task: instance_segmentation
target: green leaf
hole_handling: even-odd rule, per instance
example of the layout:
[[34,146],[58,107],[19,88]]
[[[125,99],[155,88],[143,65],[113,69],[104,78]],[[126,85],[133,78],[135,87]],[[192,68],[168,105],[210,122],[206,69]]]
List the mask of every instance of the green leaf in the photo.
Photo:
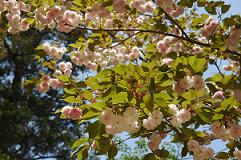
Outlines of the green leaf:
[[182,94],[182,97],[188,100],[192,100],[196,99],[196,94],[194,90],[190,90]]
[[106,138],[101,138],[98,142],[100,143],[98,143],[100,148],[99,149],[97,153],[95,154],[100,155],[106,154],[109,150],[110,152],[111,147],[110,140]]
[[70,94],[71,95],[75,95],[77,93],[77,89],[76,88],[72,88],[68,89],[69,88],[64,88],[64,92]]
[[165,100],[170,100],[171,98],[169,94],[165,92],[161,92],[157,94],[156,93],[156,97],[160,97]]
[[229,5],[222,5],[221,10],[221,11],[223,14],[227,12],[227,10],[228,12],[231,6]]
[[117,154],[118,153],[118,149],[117,146],[114,145],[113,144],[108,152],[108,157],[109,159],[113,159]]
[[81,147],[81,148],[77,154],[77,159],[80,160],[86,159],[88,156],[89,145],[88,145]]
[[207,81],[218,82],[222,81],[222,76],[219,74],[215,74],[215,75],[205,80]]
[[215,158],[222,159],[226,159],[230,158],[229,154],[225,152],[219,152],[215,157]]
[[81,138],[83,139],[79,139],[74,142],[71,148],[73,149],[74,148],[78,147],[88,141],[88,138]]
[[152,110],[153,108],[153,99],[151,95],[150,94],[146,94],[143,98],[143,101],[148,110]]
[[211,110],[211,109],[204,107],[197,109],[198,115],[204,122],[209,123],[211,122],[214,114]]
[[72,103],[82,103],[82,100],[78,97],[73,96],[69,96],[63,99],[65,102]]
[[217,3],[216,3],[212,1],[209,3],[208,3],[206,7],[205,6],[205,10],[210,14],[215,15],[217,14],[216,9]]
[[191,66],[195,73],[202,71],[203,71],[206,64],[206,60],[203,58],[197,58],[197,56],[190,56],[188,59],[188,64]]
[[85,90],[82,92],[82,96],[84,96],[84,98],[88,100],[92,100],[93,99],[93,95],[91,91]]
[[222,114],[220,114],[216,113],[212,118],[213,121],[222,119],[224,115]]
[[173,85],[174,81],[173,79],[169,79],[167,80],[162,82],[161,85],[163,87],[167,87]]
[[144,160],[155,160],[156,158],[155,159],[155,154],[151,153],[148,154],[144,156]]
[[231,80],[233,79],[234,75],[225,75],[222,80],[222,82],[221,80],[222,84],[227,85],[230,81]]
[[94,118],[99,116],[100,113],[99,112],[95,112],[91,110],[89,111],[82,116],[81,119],[83,119],[81,120],[86,119],[86,120]]
[[191,8],[192,8],[194,0],[180,0],[177,4],[180,6]]
[[187,154],[189,150],[188,149],[187,145],[185,144],[183,148],[182,147],[182,152],[181,150],[182,157],[185,157]]
[[191,137],[195,135],[195,130],[190,128],[182,128],[180,129],[184,134],[185,135],[188,137]]
[[165,149],[160,149],[162,150],[158,149],[154,152],[155,155],[161,158],[167,158],[169,156],[169,152]]
[[100,138],[101,135],[105,132],[105,128],[103,124],[100,123],[102,122],[96,121],[93,123],[89,124],[86,128],[86,133],[87,131],[89,135],[89,139],[93,139],[98,138],[96,139]]
[[238,144],[239,143],[233,140],[230,141],[230,142],[225,145],[231,150],[235,148]]
[[106,107],[106,103],[102,102],[94,102],[96,103],[92,103],[91,106],[95,109],[99,111],[101,111]]
[[63,75],[56,77],[63,82],[66,83],[70,82],[69,76]]
[[112,98],[112,102],[113,104],[126,103],[128,102],[128,96],[127,92],[121,92],[117,94],[115,94]]
[[207,3],[209,1],[205,0],[197,0],[198,7],[204,7]]
[[229,109],[236,105],[237,104],[236,100],[232,97],[225,99],[221,102],[221,107],[215,109],[215,112],[218,112],[226,110],[229,108]]
[[125,75],[125,74],[127,71],[127,66],[124,64],[120,64],[116,66],[112,69],[115,71],[115,72],[121,75]]

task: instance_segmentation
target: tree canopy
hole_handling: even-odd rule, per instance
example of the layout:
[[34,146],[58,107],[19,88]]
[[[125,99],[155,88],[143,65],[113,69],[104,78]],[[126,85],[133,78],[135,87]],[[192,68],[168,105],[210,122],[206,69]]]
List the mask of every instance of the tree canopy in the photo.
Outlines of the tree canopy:
[[[38,44],[37,40],[30,43],[35,61],[30,68],[38,66],[35,74],[23,79],[15,75],[13,91],[20,92],[19,87],[23,85],[28,93],[39,92],[41,96],[49,96],[62,100],[63,104],[56,104],[55,113],[64,119],[70,119],[77,122],[76,128],[85,122],[84,136],[73,143],[73,155],[77,155],[77,159],[86,159],[91,155],[108,155],[108,159],[114,159],[118,152],[118,145],[114,139],[115,135],[125,132],[131,138],[147,138],[150,152],[144,155],[144,159],[163,159],[169,156],[168,150],[159,144],[166,138],[172,138],[171,143],[182,145],[181,153],[182,157],[192,157],[197,160],[208,159],[226,159],[234,157],[241,159],[241,128],[240,123],[241,110],[240,106],[241,98],[240,72],[241,52],[240,46],[241,24],[240,15],[224,16],[231,6],[223,1],[193,0],[92,0],[38,0],[10,1],[0,0],[1,22],[1,35],[6,45],[12,47],[13,51],[22,51],[12,55],[16,73],[21,71],[23,59],[15,58],[25,54],[24,48],[30,48],[27,44],[20,45],[18,41],[23,41],[24,36],[28,42],[31,30],[37,32],[33,39],[46,32],[53,36],[47,37]],[[221,140],[226,143],[227,151],[216,151],[208,145],[216,140]],[[216,74],[205,74],[211,66],[216,66]],[[87,75],[82,72],[84,68],[90,71]],[[219,66],[218,61],[224,62],[226,66]],[[49,94],[55,91],[59,94]]]

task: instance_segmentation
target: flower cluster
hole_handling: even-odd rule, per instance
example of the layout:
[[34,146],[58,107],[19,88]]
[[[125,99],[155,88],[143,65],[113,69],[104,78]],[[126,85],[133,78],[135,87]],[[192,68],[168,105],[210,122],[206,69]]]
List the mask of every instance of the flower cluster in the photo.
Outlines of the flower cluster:
[[131,107],[128,107],[123,114],[123,116],[119,115],[114,115],[111,110],[105,110],[101,113],[100,118],[100,122],[106,125],[106,132],[110,134],[114,135],[121,132],[125,131],[131,134],[136,133],[138,130],[139,132],[140,126],[138,120],[138,111],[135,109]]
[[241,102],[241,89],[233,89],[233,95],[235,99],[239,102]]
[[41,81],[40,83],[36,85],[36,89],[37,91],[42,93],[47,92],[48,92],[49,88],[52,87],[53,89],[62,88],[63,88],[63,83],[59,80],[55,78],[50,78],[50,76],[48,75],[44,75],[43,77],[42,75]]
[[114,0],[113,3],[113,10],[117,11],[115,12],[123,13],[125,10],[125,8],[127,4],[126,0]]
[[235,61],[231,61],[230,63],[232,63],[228,65],[224,65],[223,68],[225,71],[235,71],[239,72],[240,70],[240,66],[239,62]]
[[204,26],[202,30],[202,35],[206,37],[211,36],[216,30],[218,26],[218,21],[213,19],[213,17],[209,17],[206,21]]
[[176,106],[177,105],[171,104],[169,105],[168,106],[170,110],[171,110],[174,115],[174,116],[170,121],[171,124],[175,127],[181,127],[181,124],[186,122],[190,120],[191,118],[191,113],[187,110],[183,109],[179,110]]
[[82,16],[76,12],[75,11],[67,10],[66,11],[65,7],[53,6],[54,7],[49,7],[39,8],[35,9],[34,14],[35,12],[35,19],[36,19],[38,24],[38,28],[43,28],[46,26],[51,29],[53,29],[55,28],[61,32],[65,32],[68,33],[80,25],[82,18]]
[[191,87],[193,87],[195,89],[200,90],[205,88],[205,82],[203,78],[201,77],[203,76],[197,75],[193,76],[192,75],[191,82]]
[[152,134],[149,141],[147,145],[148,145],[149,148],[153,151],[157,150],[159,147],[159,145],[162,139],[163,139],[167,136],[165,135],[167,134],[161,133],[156,132]]
[[118,47],[110,49],[101,49],[100,47],[99,51],[92,52],[87,48],[86,47],[84,51],[76,51],[74,54],[71,59],[73,63],[79,66],[81,66],[83,65],[88,68],[94,70],[96,70],[98,64],[103,68],[110,66],[115,65],[119,63],[124,63],[128,61],[128,60],[132,60],[137,59],[140,55],[141,53],[138,47],[133,47],[129,53],[126,48],[127,47],[119,47],[118,45]]
[[4,0],[0,0],[0,16],[1,14],[1,13],[5,11],[6,9],[6,3],[8,3]]
[[203,79],[200,75],[194,75],[196,76],[189,77],[185,77],[177,82],[173,84],[173,90],[179,95],[183,93],[187,90],[191,88],[193,88],[197,90],[201,90],[205,88],[205,83]]
[[157,5],[162,8],[163,8],[165,12],[172,16],[174,18],[179,16],[183,14],[184,12],[184,8],[176,5],[174,1],[172,0],[156,0]]
[[234,156],[239,160],[241,160],[241,151],[239,150],[235,151],[234,152]]
[[153,111],[149,114],[148,118],[143,120],[143,127],[144,127],[148,130],[154,130],[157,126],[161,124],[163,117],[162,111],[161,113],[159,110],[155,110]]
[[161,62],[161,65],[165,65],[170,66],[172,64],[173,60],[174,59],[168,58],[163,58]]
[[158,41],[157,44],[157,48],[159,52],[164,56],[162,57],[166,57],[169,53],[174,52],[181,52],[183,49],[183,44],[181,42],[177,41],[177,39],[173,37],[169,36],[165,36],[163,39],[163,40]]
[[240,45],[239,41],[240,39],[241,33],[241,29],[232,28],[231,32],[230,32],[229,36],[226,41],[226,47],[230,49],[231,50],[236,50]]
[[58,61],[62,59],[64,53],[66,52],[66,48],[64,47],[59,48],[55,46],[51,45],[47,43],[45,43],[44,45],[43,43],[43,48],[46,53],[56,61]]
[[130,5],[131,8],[135,8],[136,9],[140,12],[143,13],[147,12],[152,13],[154,11],[155,7],[156,6],[152,3],[154,2],[148,1],[150,2],[145,2],[142,0],[135,0],[131,1],[129,5]]
[[[85,15],[85,20],[92,20],[98,24],[98,22],[96,22],[101,20],[99,19],[110,16],[110,12],[105,8],[100,5],[97,4],[97,5],[92,6],[89,10]],[[123,3],[122,6],[119,7],[122,7],[125,5]]]
[[224,97],[224,92],[222,91],[217,91],[213,94],[212,99],[223,99]]
[[214,151],[213,149],[209,147],[205,148],[199,144],[196,140],[189,140],[187,144],[188,148],[189,151],[193,152],[193,154],[194,160],[200,160],[209,159],[213,157],[214,155]]
[[59,76],[63,74],[62,73],[63,71],[64,75],[70,76],[72,72],[72,63],[68,62],[62,62],[58,63],[58,68],[61,70],[56,70],[54,74],[55,76]]
[[190,88],[191,84],[191,79],[188,77],[186,77],[182,79],[178,82],[174,83],[173,88],[173,89],[175,92],[176,93],[179,95],[183,93],[188,89]]
[[6,14],[6,17],[8,21],[9,29],[8,27],[8,32],[13,33],[13,34],[17,33],[21,31],[25,31],[28,30],[29,26],[29,24],[26,18],[21,18],[21,11],[25,12],[29,12],[31,9],[31,5],[27,4],[26,4],[22,1],[11,0],[9,1],[0,1],[0,12],[2,12],[6,10],[7,8],[9,9],[9,13]]
[[64,117],[64,118],[68,118],[73,120],[77,120],[81,118],[82,114],[82,113],[81,109],[77,108],[74,108],[70,106],[66,106],[64,107],[63,107],[61,111]]
[[216,138],[219,138],[223,140],[234,139],[236,139],[240,137],[241,135],[241,126],[237,124],[231,124],[230,123],[229,128],[224,128],[226,127],[219,122],[217,121],[211,124],[211,130]]
[[200,46],[194,45],[192,49],[193,49],[193,53],[197,55],[198,54],[202,53],[203,51],[203,50]]

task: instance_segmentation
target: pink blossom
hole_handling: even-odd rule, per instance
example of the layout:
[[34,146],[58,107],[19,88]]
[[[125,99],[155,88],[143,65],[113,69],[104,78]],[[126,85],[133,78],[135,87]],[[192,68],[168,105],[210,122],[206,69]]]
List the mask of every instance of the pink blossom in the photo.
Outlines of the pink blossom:
[[157,150],[159,147],[159,145],[161,141],[163,138],[160,134],[161,133],[153,133],[150,138],[149,142],[148,143],[148,147],[153,151]]
[[203,79],[200,75],[196,75],[192,77],[192,86],[196,89],[204,89],[205,85],[205,83]]
[[148,2],[146,2],[144,6],[145,13],[146,12],[152,13],[154,10],[154,4],[150,1]]
[[182,123],[184,123],[190,120],[191,118],[191,114],[188,110],[182,109],[181,110],[177,112],[176,117],[177,115],[177,120]]
[[239,150],[235,151],[234,152],[234,156],[239,160],[241,160],[241,151]]
[[199,148],[199,143],[195,140],[189,140],[187,144],[188,150],[194,152]]
[[50,80],[50,76],[48,75],[43,75],[41,79],[44,83],[48,83]]
[[209,159],[213,157],[214,155],[214,150],[212,148],[208,147],[204,149],[204,159]]
[[227,65],[223,66],[223,68],[225,71],[229,71],[233,70],[233,66],[231,65]]
[[23,31],[27,31],[29,28],[29,24],[26,18],[25,18],[21,20],[20,25],[20,30]]
[[64,106],[66,107],[63,107],[61,111],[66,118],[69,118],[69,113],[72,108],[73,107],[68,106]]
[[170,66],[172,64],[173,60],[174,59],[169,58],[166,58],[162,59],[161,63],[162,65],[166,65]]
[[118,12],[122,12],[121,13],[125,11],[126,1],[127,0],[114,0],[113,3],[113,9]]
[[212,99],[222,99],[224,97],[223,93],[224,95],[223,91],[216,91],[212,97]]
[[50,85],[53,89],[62,88],[63,88],[63,84],[60,80],[53,78],[50,80]]
[[95,150],[97,149],[97,141],[95,140],[94,139],[91,145],[91,148]]
[[114,115],[113,114],[111,110],[105,110],[101,113],[100,118],[100,122],[106,125],[109,124],[110,124],[110,122],[113,118]]
[[58,17],[61,13],[61,8],[59,6],[55,6],[51,8],[47,11],[46,15],[49,19],[53,19]]
[[82,112],[79,108],[75,108],[68,106],[64,106],[66,107],[63,107],[61,111],[65,118],[68,118],[73,120],[77,120],[81,118]]
[[62,72],[59,70],[55,70],[55,72],[53,74],[54,77],[57,77],[62,75]]
[[68,115],[69,113],[69,118],[73,120],[77,120],[81,118],[82,112],[79,108],[73,108],[69,111]]
[[233,95],[236,100],[240,102],[241,102],[241,90],[239,89],[234,89],[233,91]]
[[234,139],[236,139],[240,137],[241,135],[241,126],[237,124],[232,124],[228,132],[229,132],[230,137]]

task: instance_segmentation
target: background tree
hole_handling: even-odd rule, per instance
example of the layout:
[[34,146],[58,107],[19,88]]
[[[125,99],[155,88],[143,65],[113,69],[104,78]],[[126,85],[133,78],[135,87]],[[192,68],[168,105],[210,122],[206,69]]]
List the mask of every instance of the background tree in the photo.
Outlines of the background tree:
[[58,33],[50,32],[47,30],[40,31],[33,29],[14,37],[9,34],[5,36],[2,34],[0,51],[1,55],[0,72],[1,76],[0,93],[0,155],[5,159],[44,159],[50,157],[57,159],[69,159],[71,151],[70,148],[74,140],[82,136],[82,127],[76,127],[74,122],[60,120],[54,113],[57,109],[65,104],[60,99],[61,92],[52,90],[47,95],[40,94],[32,89],[35,87],[30,83],[25,83],[25,89],[23,85],[26,80],[40,76],[38,71],[45,72],[44,67],[36,64],[34,60],[36,55],[36,51],[35,49],[40,43],[46,39],[51,39],[55,37],[62,37],[63,41],[70,41],[75,36],[69,37]]

